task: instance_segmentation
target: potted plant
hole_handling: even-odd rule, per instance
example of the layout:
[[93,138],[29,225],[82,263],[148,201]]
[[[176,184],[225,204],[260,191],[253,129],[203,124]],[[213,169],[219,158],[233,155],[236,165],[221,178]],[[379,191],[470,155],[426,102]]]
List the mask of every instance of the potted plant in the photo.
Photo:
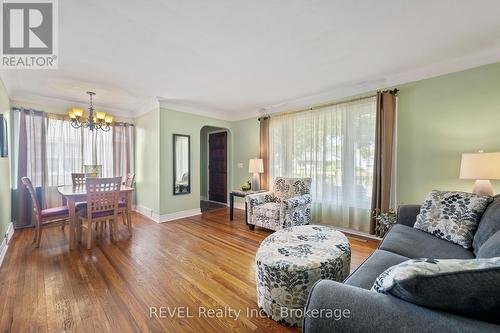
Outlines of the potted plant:
[[375,234],[380,237],[383,237],[388,231],[396,222],[397,218],[397,214],[395,210],[393,209],[384,212],[379,209],[376,209],[373,211],[373,215],[376,221]]
[[249,180],[241,184],[241,190],[246,191],[252,190],[251,189],[251,181]]

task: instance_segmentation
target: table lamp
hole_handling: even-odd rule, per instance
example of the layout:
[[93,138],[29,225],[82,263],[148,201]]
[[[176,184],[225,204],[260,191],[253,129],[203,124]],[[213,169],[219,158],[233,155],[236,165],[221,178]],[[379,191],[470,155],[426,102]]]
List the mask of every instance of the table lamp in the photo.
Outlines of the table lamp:
[[493,189],[490,180],[495,179],[500,179],[500,152],[492,153],[484,153],[480,152],[478,153],[466,153],[462,154],[460,173],[460,179],[472,179],[476,180],[473,189],[473,193],[482,195],[493,196]]
[[259,174],[264,172],[263,164],[263,160],[261,159],[256,158],[254,159],[250,159],[249,162],[249,173],[253,173],[253,176],[251,185],[251,189],[254,191],[259,191],[260,189],[260,176]]

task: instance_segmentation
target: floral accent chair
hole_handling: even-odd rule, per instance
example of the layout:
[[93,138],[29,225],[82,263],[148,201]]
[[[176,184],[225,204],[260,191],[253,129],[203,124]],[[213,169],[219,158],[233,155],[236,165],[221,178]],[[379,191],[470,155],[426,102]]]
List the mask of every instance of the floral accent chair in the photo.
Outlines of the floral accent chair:
[[276,231],[285,228],[300,225],[308,225],[311,221],[311,206],[312,198],[310,192],[312,178],[289,178],[279,177],[274,180],[273,191],[257,193],[246,196],[247,216],[247,223],[251,231],[257,226]]

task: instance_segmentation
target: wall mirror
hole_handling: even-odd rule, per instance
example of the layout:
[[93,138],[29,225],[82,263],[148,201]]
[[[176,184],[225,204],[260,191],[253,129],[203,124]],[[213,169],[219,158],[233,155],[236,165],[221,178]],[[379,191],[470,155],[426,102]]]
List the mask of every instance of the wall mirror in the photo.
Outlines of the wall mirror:
[[174,185],[173,194],[176,195],[187,194],[191,192],[190,181],[190,136],[188,135],[173,134],[173,173]]
[[6,119],[3,114],[0,114],[0,157],[8,157],[8,136],[7,123]]

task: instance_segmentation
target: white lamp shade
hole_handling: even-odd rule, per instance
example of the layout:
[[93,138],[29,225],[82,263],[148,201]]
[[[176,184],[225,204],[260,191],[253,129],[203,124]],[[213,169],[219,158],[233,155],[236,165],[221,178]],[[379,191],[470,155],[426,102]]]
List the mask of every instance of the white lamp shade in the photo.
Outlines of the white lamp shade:
[[485,180],[500,179],[500,151],[495,153],[468,153],[462,154],[461,166],[460,171],[460,178],[464,179]]
[[263,173],[264,171],[263,164],[263,160],[261,159],[250,159],[249,162],[249,173]]

